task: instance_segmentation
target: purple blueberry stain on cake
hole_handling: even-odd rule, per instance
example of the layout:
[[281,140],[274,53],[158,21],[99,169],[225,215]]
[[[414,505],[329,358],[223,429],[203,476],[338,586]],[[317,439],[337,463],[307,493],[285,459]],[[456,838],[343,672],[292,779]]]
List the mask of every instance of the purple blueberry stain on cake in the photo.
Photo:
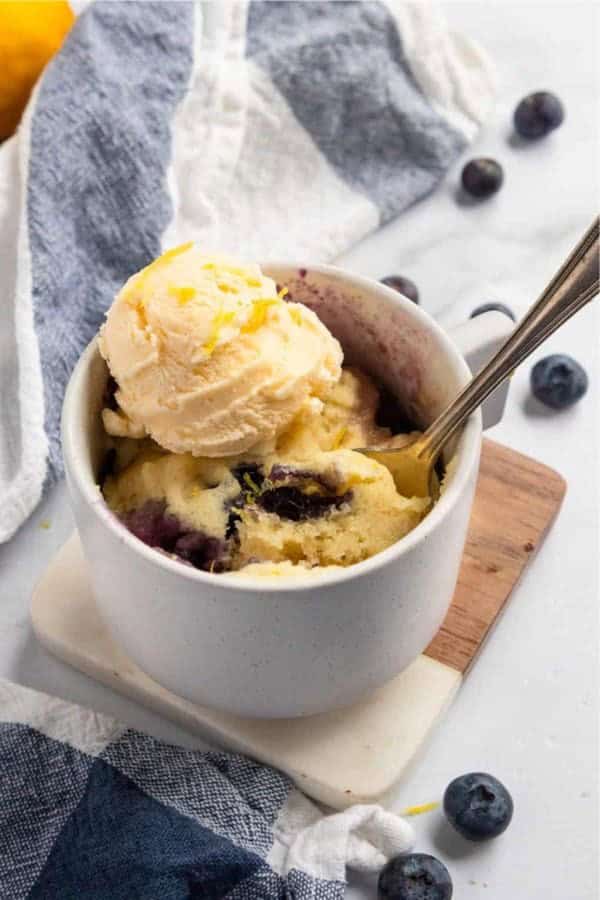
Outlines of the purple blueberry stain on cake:
[[318,518],[340,509],[351,501],[353,492],[349,491],[341,495],[307,494],[297,487],[289,486],[266,489],[257,499],[257,503],[265,512],[277,514],[280,518],[295,521]]
[[172,552],[176,542],[182,531],[181,525],[178,519],[166,511],[166,503],[161,500],[148,500],[140,507],[121,514],[119,518],[132,534],[149,546],[158,547],[168,552]]
[[194,531],[183,535],[176,541],[173,552],[179,558],[192,564],[195,568],[216,573],[221,573],[227,569],[228,549],[227,543],[215,537],[211,537],[199,531]]
[[405,434],[415,430],[416,426],[408,417],[395,396],[384,386],[379,386],[379,403],[376,411],[375,420],[377,426],[389,429],[392,435]]
[[118,411],[118,404],[116,398],[116,393],[118,389],[118,384],[111,374],[107,379],[103,395],[102,402],[103,408],[107,408],[113,411]]
[[226,542],[198,531],[186,528],[177,517],[167,511],[165,502],[158,500],[148,500],[140,507],[121,514],[119,519],[131,533],[141,541],[154,549],[158,549],[183,561],[199,569],[214,572],[221,572],[227,569],[228,549]]
[[97,481],[100,487],[102,488],[107,478],[115,474],[117,459],[117,452],[114,447],[110,447],[105,453],[100,466],[97,477]]
[[338,493],[339,481],[333,472],[324,473],[284,464],[274,464],[262,489],[255,499],[255,503],[266,512],[277,514],[280,518],[295,521],[318,518],[340,509],[352,499],[352,491]]

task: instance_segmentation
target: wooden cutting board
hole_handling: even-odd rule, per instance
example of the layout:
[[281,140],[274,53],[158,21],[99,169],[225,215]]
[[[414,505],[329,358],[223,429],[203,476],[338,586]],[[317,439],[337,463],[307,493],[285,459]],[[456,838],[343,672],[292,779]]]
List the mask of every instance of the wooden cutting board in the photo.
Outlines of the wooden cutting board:
[[487,439],[483,447],[479,480],[465,551],[453,603],[441,630],[420,658],[392,681],[350,709],[295,720],[249,720],[194,705],[170,693],[147,676],[115,644],[97,613],[79,540],[74,535],[59,552],[33,591],[31,613],[35,633],[48,650],[82,671],[173,720],[212,743],[252,756],[287,772],[306,793],[336,808],[379,800],[395,785],[450,703],[521,576],[557,514],[566,489],[564,480],[554,470]]

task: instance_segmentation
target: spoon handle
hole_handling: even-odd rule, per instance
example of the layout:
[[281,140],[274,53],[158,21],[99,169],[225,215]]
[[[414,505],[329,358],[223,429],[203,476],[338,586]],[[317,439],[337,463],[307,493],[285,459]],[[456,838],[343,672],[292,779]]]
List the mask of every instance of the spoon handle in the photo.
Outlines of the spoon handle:
[[421,440],[419,456],[436,456],[450,436],[505,378],[551,334],[592,299],[600,291],[599,274],[599,221],[597,217],[594,222],[539,298],[496,354],[472,380],[426,431]]

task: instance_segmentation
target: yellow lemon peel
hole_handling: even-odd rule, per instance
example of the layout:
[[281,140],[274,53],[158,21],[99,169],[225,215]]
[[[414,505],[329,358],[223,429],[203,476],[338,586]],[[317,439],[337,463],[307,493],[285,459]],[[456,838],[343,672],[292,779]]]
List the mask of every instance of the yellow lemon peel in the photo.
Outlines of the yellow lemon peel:
[[210,356],[217,345],[222,328],[230,324],[234,319],[236,314],[235,311],[226,311],[222,309],[214,317],[211,327],[211,331],[208,339],[203,346],[203,350]]
[[290,316],[296,325],[300,327],[303,324],[302,319],[302,315],[300,311],[297,307],[289,307]]
[[438,801],[408,807],[403,811],[402,815],[407,816],[415,816],[427,813],[436,810],[440,805]]
[[228,293],[235,293],[235,294],[239,293],[239,288],[233,284],[225,282],[218,282],[217,286],[221,292]]
[[193,286],[169,286],[168,291],[169,295],[173,297],[177,300],[179,305],[184,306],[192,300],[196,296],[197,292]]
[[144,300],[140,296],[145,286],[148,276],[154,271],[167,263],[175,257],[186,252],[193,246],[193,242],[188,242],[165,251],[162,255],[150,263],[134,276],[132,282],[127,291],[126,297],[126,301],[135,306],[140,303],[143,304]]
[[253,301],[252,309],[248,318],[240,330],[244,333],[254,332],[263,325],[266,319],[268,309],[280,302],[278,298],[260,298]]
[[348,430],[346,427],[342,427],[335,436],[332,445],[332,450],[339,449],[347,434]]

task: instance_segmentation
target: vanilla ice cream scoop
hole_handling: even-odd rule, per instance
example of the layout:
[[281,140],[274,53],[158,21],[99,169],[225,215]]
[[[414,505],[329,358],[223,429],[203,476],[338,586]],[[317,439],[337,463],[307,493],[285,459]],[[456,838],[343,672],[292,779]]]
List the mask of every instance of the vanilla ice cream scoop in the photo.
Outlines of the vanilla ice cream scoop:
[[178,453],[189,452],[196,456],[215,457],[239,454],[279,435],[301,411],[317,405],[341,375],[342,352],[339,344],[311,310],[301,304],[286,302],[272,279],[263,275],[258,264],[243,264],[228,257],[203,255],[191,242],[169,251],[128,280],[114,300],[100,333],[99,347],[118,386],[116,394],[118,410],[103,410],[105,430],[114,435],[138,437],[148,434],[165,449]]

